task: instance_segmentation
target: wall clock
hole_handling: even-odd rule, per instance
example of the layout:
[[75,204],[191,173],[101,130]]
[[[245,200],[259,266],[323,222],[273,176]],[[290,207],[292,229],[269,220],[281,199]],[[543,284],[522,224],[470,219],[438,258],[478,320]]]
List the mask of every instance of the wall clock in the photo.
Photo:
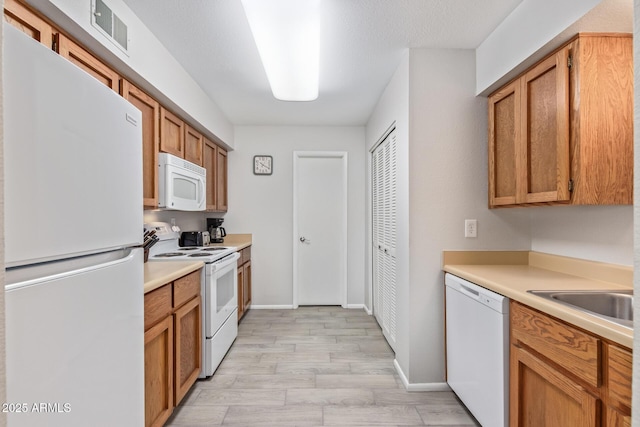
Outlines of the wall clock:
[[256,155],[253,159],[253,173],[256,175],[271,175],[273,170],[273,163],[272,156],[266,155]]

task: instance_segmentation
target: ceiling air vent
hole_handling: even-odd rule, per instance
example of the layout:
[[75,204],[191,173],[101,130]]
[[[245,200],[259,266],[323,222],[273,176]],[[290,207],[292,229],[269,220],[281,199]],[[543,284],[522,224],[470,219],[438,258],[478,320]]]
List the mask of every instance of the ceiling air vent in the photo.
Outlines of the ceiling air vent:
[[95,27],[104,35],[117,46],[126,53],[128,49],[128,30],[127,26],[111,9],[103,0],[92,0],[92,25]]

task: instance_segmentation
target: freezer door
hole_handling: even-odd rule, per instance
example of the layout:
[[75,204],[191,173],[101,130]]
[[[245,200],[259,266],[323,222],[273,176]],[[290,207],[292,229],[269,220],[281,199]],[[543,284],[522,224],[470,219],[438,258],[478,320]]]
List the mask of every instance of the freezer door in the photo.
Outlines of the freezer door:
[[[55,271],[48,277],[31,279],[9,285],[6,292],[6,357],[7,403],[22,405],[18,411],[14,408],[8,414],[8,426],[48,426],[52,427],[95,426],[144,426],[144,341],[143,308],[143,266],[141,249],[126,251],[118,251],[123,257],[65,272]],[[30,272],[21,272],[26,278]]]
[[4,83],[5,253],[7,266],[24,265],[128,246],[141,243],[143,227],[141,113],[120,96],[74,65],[11,26],[4,26]]

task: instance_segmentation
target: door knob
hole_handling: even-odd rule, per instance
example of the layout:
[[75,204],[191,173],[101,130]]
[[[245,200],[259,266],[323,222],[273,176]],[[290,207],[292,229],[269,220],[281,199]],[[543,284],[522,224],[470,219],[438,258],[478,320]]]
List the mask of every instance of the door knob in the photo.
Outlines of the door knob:
[[305,243],[310,243],[310,240],[307,239],[303,236],[299,238],[300,242]]

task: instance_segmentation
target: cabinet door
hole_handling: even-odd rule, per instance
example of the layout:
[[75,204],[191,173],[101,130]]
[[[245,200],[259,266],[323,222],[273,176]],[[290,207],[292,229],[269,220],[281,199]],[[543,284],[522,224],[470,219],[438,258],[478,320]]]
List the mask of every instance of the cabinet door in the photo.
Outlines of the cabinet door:
[[174,404],[173,397],[173,316],[168,316],[164,320],[145,332],[145,406],[145,426],[162,426],[172,413]]
[[198,296],[176,310],[174,315],[175,319],[175,405],[178,405],[182,399],[197,379],[201,369],[202,364],[201,355],[202,344],[201,327],[201,297]]
[[521,127],[522,143],[518,148],[517,156],[525,161],[517,166],[518,203],[531,203],[555,201],[566,201],[570,200],[569,184],[570,172],[569,149],[569,81],[568,48],[564,48],[545,60],[529,71],[522,77],[521,102]]
[[238,310],[238,320],[240,320],[244,314],[244,309],[243,305],[244,301],[243,291],[244,275],[244,269],[242,265],[239,265],[237,269],[237,276]]
[[251,261],[249,261],[244,263],[243,267],[244,271],[243,284],[243,293],[242,291],[243,299],[243,311],[247,311],[251,304]]
[[624,414],[610,407],[606,407],[605,410],[604,427],[631,427],[631,417],[630,412]]
[[184,122],[179,118],[167,110],[163,107],[160,108],[160,151],[172,154],[180,158],[184,158]]
[[632,352],[628,349],[611,344],[607,344],[607,364],[605,374],[606,389],[608,393],[608,404],[605,415],[605,425],[608,427],[619,427],[630,425],[631,417],[632,389],[632,369],[633,359]]
[[158,207],[158,177],[157,156],[159,149],[159,122],[160,106],[158,102],[131,84],[127,81],[123,79],[121,82],[121,95],[140,110],[142,113],[142,139],[143,161],[143,203],[145,208],[153,209]]
[[227,177],[228,173],[227,168],[227,151],[219,147],[217,149],[217,158],[216,197],[216,202],[217,210],[226,212],[228,208],[227,191]]
[[53,45],[53,30],[51,26],[28,8],[16,0],[4,0],[4,17],[5,21],[46,46],[51,49]]
[[563,427],[570,426],[593,427],[599,426],[598,399],[593,396],[585,389],[524,349],[512,344],[510,359],[510,427]]
[[217,145],[206,139],[204,140],[203,155],[203,160],[207,175],[206,178],[206,211],[213,211],[217,210],[216,195],[217,187],[216,189],[217,171]]
[[119,82],[120,78],[118,74],[87,51],[64,35],[59,33],[56,37],[58,53],[88,73],[113,90],[119,92]]
[[185,159],[189,161],[198,165],[203,166],[203,136],[199,132],[192,128],[188,125],[185,125],[184,149],[185,155]]
[[633,45],[635,40],[629,35],[620,34],[599,37],[595,35],[582,35],[571,47],[572,62],[571,73],[572,128],[571,137],[572,178],[574,182],[574,190],[572,194],[572,202],[578,204],[633,204],[633,146],[634,122]]
[[489,119],[489,203],[490,207],[502,205],[511,205],[516,203],[517,194],[516,181],[517,172],[521,167],[522,158],[517,155],[521,129],[519,125],[521,120],[520,116],[521,94],[520,80],[517,80],[493,95],[488,99]]

